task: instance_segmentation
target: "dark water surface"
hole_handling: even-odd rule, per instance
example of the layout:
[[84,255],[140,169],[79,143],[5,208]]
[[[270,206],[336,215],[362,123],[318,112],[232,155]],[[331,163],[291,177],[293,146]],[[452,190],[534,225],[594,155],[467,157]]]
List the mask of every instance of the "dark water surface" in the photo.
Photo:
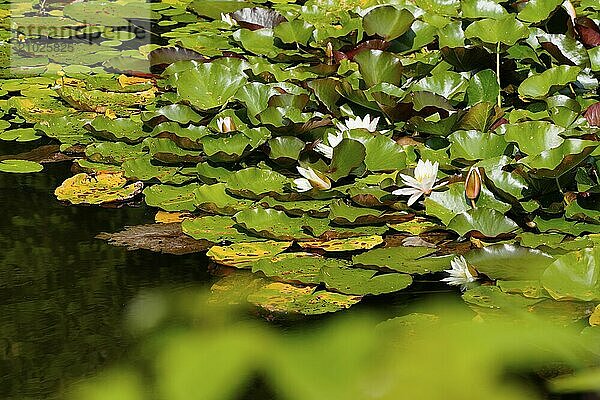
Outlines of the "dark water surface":
[[[174,290],[211,280],[206,271],[206,261],[202,255],[178,256],[161,255],[144,251],[129,252],[94,238],[101,231],[120,231],[124,226],[153,222],[154,211],[147,208],[108,209],[93,207],[61,205],[53,195],[54,188],[72,174],[69,170],[70,163],[47,165],[42,173],[24,175],[0,173],[0,209],[2,213],[0,230],[0,399],[43,399],[57,397],[70,384],[126,357],[130,340],[123,326],[123,313],[128,302],[143,289],[168,285]],[[0,154],[7,154],[6,149],[0,146]]]

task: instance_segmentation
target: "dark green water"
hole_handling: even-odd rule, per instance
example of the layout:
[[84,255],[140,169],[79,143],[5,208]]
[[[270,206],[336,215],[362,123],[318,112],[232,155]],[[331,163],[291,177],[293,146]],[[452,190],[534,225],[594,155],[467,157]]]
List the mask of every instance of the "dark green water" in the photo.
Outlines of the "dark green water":
[[205,260],[201,255],[179,256],[159,255],[144,251],[129,252],[94,238],[99,232],[120,230],[123,226],[152,222],[154,212],[146,208],[105,209],[97,207],[62,206],[53,196],[53,189],[71,174],[68,163],[46,166],[44,173],[26,175],[0,174],[0,207],[2,214],[0,231],[0,399],[41,399],[58,397],[68,385],[126,357],[130,340],[123,326],[123,313],[128,302],[143,289],[168,285],[175,290],[211,280],[206,271]]

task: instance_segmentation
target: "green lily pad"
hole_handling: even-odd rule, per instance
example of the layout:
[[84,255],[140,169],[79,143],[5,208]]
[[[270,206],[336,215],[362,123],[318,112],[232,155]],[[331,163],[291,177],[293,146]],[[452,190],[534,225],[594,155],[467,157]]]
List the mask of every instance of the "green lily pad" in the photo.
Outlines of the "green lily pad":
[[600,300],[600,249],[596,248],[589,248],[583,250],[572,252],[559,257],[547,268],[542,277],[542,282],[545,289],[556,299],[576,299],[586,301],[596,301]]
[[197,240],[205,240],[213,243],[230,242],[236,243],[258,241],[265,241],[262,238],[254,237],[242,232],[235,228],[236,223],[231,217],[221,216],[204,216],[199,218],[185,219],[182,223],[182,231],[187,235]]
[[470,24],[465,30],[465,36],[470,39],[477,38],[486,43],[492,44],[501,43],[508,45],[514,45],[516,42],[529,36],[529,29],[512,15],[508,15],[499,19],[489,18],[476,21]]
[[128,159],[134,159],[142,156],[146,154],[142,149],[142,144],[131,145],[121,142],[99,142],[87,146],[85,150],[85,154],[88,159],[89,160],[94,162],[120,165]]
[[239,196],[254,199],[259,199],[267,195],[282,193],[286,184],[290,184],[290,180],[283,175],[274,171],[253,167],[237,171],[231,175],[227,182],[227,190],[232,193]]
[[563,1],[559,0],[529,0],[525,5],[523,9],[518,12],[517,18],[521,20],[526,22],[537,23],[547,19],[550,15]]
[[297,161],[301,151],[305,148],[305,143],[301,140],[292,136],[282,136],[268,140],[269,152],[269,158],[282,165],[290,165]]
[[122,118],[112,119],[105,116],[98,116],[87,125],[94,134],[106,139],[116,141],[124,141],[128,143],[138,143],[151,134],[143,131],[141,123],[129,118]]
[[488,209],[481,207],[460,213],[448,223],[448,229],[452,230],[463,236],[471,232],[477,232],[485,237],[492,238],[511,233],[518,229],[518,225],[513,221],[499,212],[493,209]]
[[483,273],[492,279],[513,280],[538,280],[546,268],[554,261],[553,257],[541,251],[510,244],[498,244],[474,250],[465,255],[467,262],[475,268],[478,272]]
[[503,136],[488,132],[481,132],[470,130],[472,131],[458,131],[449,136],[450,144],[450,153],[452,158],[457,158],[471,161],[474,160],[480,160],[500,156],[503,154],[507,146],[507,144]]
[[316,200],[294,201],[279,201],[271,197],[265,197],[259,201],[262,206],[268,208],[272,208],[280,211],[284,211],[291,216],[300,216],[307,215],[312,217],[323,218],[329,216],[329,208],[331,204],[331,200]]
[[296,218],[287,216],[284,212],[271,209],[256,208],[243,210],[234,215],[235,221],[247,230],[261,237],[279,240],[300,240],[315,239],[311,236],[304,232],[305,218]]
[[555,178],[574,168],[578,165],[598,146],[598,142],[576,139],[567,139],[561,144],[555,148],[543,151],[537,154],[533,154],[523,158],[518,161],[531,169],[530,173],[541,176]]
[[398,9],[393,6],[387,6],[383,6],[374,8],[365,15],[362,22],[366,33],[371,36],[376,34],[382,37],[387,41],[393,40],[408,31],[414,20],[413,14],[408,9]]
[[182,168],[157,165],[152,163],[152,156],[148,155],[126,160],[122,165],[126,178],[144,181],[149,181],[155,179],[163,183],[172,183],[177,184],[183,183],[189,180],[189,178],[182,178],[177,175],[178,171]]
[[217,183],[210,185],[199,185],[195,191],[195,203],[198,209],[212,213],[227,215],[233,215],[239,211],[247,209],[252,203],[251,201],[244,199],[240,199],[230,196],[226,191],[226,183]]
[[284,253],[269,259],[262,259],[253,265],[253,272],[260,271],[270,277],[275,277],[290,282],[300,282],[306,284],[318,284],[322,283],[330,290],[334,290],[342,293],[359,295],[388,293],[398,291],[412,284],[412,279],[409,275],[394,273],[378,275],[376,271],[350,267],[350,263],[343,260],[319,257],[308,253]]
[[36,133],[35,129],[31,128],[18,128],[16,129],[11,129],[0,132],[0,140],[22,142],[27,142],[36,140],[40,138]]
[[[454,183],[447,186],[449,190],[437,192],[432,192],[430,196],[426,198],[424,202],[426,209],[426,214],[440,219],[447,226],[454,217],[471,209],[471,206],[467,200],[463,183]],[[502,213],[506,212],[510,209],[510,205],[495,198],[493,194],[483,186],[480,194],[476,202],[476,206],[496,210]]]
[[169,104],[153,111],[147,111],[142,113],[142,120],[151,124],[152,125],[156,125],[158,121],[164,122],[164,120],[176,122],[181,124],[198,123],[202,120],[202,116],[197,113],[188,106],[181,104]]
[[238,89],[246,83],[247,79],[239,66],[222,64],[214,62],[197,64],[193,67],[178,74],[174,84],[180,97],[194,107],[200,110],[207,110],[227,104],[236,93]]
[[327,175],[332,179],[336,181],[347,176],[356,168],[362,164],[365,159],[366,150],[363,144],[357,141],[349,139],[343,139],[333,150],[333,155],[330,167]]
[[189,184],[181,187],[160,184],[147,187],[143,192],[145,197],[145,202],[150,206],[157,207],[167,211],[194,211],[196,208],[196,200],[195,191],[199,185],[195,184]]
[[514,124],[505,124],[500,127],[500,133],[504,134],[506,141],[511,142],[516,142],[520,150],[527,154],[538,154],[544,151],[552,149],[561,145],[565,140],[559,135],[564,132],[564,129],[551,123],[544,121],[528,121]]
[[404,273],[411,274],[424,274],[441,271],[450,267],[450,260],[454,257],[453,255],[443,256],[432,256],[437,250],[427,247],[388,247],[370,250],[364,253],[352,257],[353,264],[369,266],[375,266],[381,268],[385,268]]
[[553,91],[566,85],[571,82],[576,81],[578,76],[581,71],[581,68],[573,66],[561,65],[546,70],[541,73],[533,75],[522,81],[518,88],[518,92],[520,96],[530,98],[539,99],[543,98]]
[[43,170],[43,166],[37,162],[25,160],[12,159],[0,161],[0,172],[17,173],[32,173],[39,172]]

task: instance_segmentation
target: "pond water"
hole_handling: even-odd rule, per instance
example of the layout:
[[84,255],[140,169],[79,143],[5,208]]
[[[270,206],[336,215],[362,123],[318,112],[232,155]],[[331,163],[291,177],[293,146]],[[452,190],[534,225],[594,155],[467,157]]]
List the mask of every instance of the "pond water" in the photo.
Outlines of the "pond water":
[[69,162],[47,166],[44,173],[26,175],[0,174],[0,206],[4,213],[0,228],[0,398],[38,399],[52,398],[74,380],[93,374],[105,366],[116,362],[127,353],[129,338],[122,324],[123,311],[130,300],[142,289],[167,285],[175,290],[210,280],[203,255],[174,256],[156,254],[144,251],[129,252],[94,238],[99,232],[120,230],[123,226],[151,222],[154,212],[146,208],[107,209],[96,207],[65,207],[55,200],[52,190],[70,175]]
[[[207,270],[207,258],[202,254],[179,256],[159,254],[146,251],[128,251],[95,238],[98,233],[119,231],[125,226],[153,222],[155,210],[145,206],[114,209],[88,206],[63,206],[53,195],[54,188],[71,175],[69,162],[46,165],[44,172],[35,174],[0,174],[0,206],[4,213],[0,227],[0,399],[26,399],[59,398],[68,386],[126,358],[133,341],[124,325],[124,313],[129,302],[144,289],[163,287],[170,291],[212,284],[214,279]],[[390,316],[398,315],[425,292],[430,296],[453,293],[448,287],[429,284],[422,286],[417,283],[411,290],[369,300],[354,308],[376,309]],[[253,381],[244,399],[268,399],[261,382]],[[1,143],[0,155],[30,150],[22,146]],[[304,325],[308,320],[287,323],[280,321],[280,326],[286,329]]]

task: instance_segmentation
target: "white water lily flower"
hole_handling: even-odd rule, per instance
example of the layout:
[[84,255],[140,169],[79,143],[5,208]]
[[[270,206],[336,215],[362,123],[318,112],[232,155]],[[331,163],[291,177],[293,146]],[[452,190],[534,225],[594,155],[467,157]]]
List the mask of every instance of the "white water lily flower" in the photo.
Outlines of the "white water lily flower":
[[229,13],[221,13],[221,20],[231,26],[232,26],[236,25],[237,22],[233,19]]
[[404,174],[400,174],[403,182],[409,188],[403,188],[393,191],[392,194],[397,195],[409,195],[408,205],[410,206],[416,202],[421,196],[430,194],[433,190],[445,185],[445,183],[435,185],[437,179],[437,175],[439,164],[438,162],[433,163],[429,160],[419,160],[414,171],[414,177],[409,176]]
[[314,188],[321,190],[326,190],[331,188],[331,181],[325,176],[317,172],[309,167],[305,168],[301,167],[297,167],[298,172],[304,177],[302,178],[293,179],[296,186],[296,190],[300,192],[304,192],[310,190]]
[[377,129],[377,125],[379,121],[379,116],[371,120],[371,116],[368,114],[362,119],[358,117],[348,119],[345,123],[339,122],[336,123],[336,127],[342,132],[347,131],[354,129],[365,129],[371,132],[375,132]]
[[339,131],[336,134],[328,133],[327,137],[329,145],[325,145],[324,143],[318,143],[315,147],[315,151],[316,151],[322,154],[327,158],[331,159],[333,156],[333,150],[343,139],[343,132]]
[[445,282],[449,285],[457,286],[461,286],[461,290],[466,290],[469,284],[478,280],[477,273],[474,269],[470,268],[463,256],[459,256],[451,260],[451,269],[445,270],[450,276],[449,276],[440,280],[443,282]]
[[218,118],[216,122],[219,132],[223,133],[227,133],[236,130],[235,122],[234,121],[230,116],[227,116],[223,118]]

